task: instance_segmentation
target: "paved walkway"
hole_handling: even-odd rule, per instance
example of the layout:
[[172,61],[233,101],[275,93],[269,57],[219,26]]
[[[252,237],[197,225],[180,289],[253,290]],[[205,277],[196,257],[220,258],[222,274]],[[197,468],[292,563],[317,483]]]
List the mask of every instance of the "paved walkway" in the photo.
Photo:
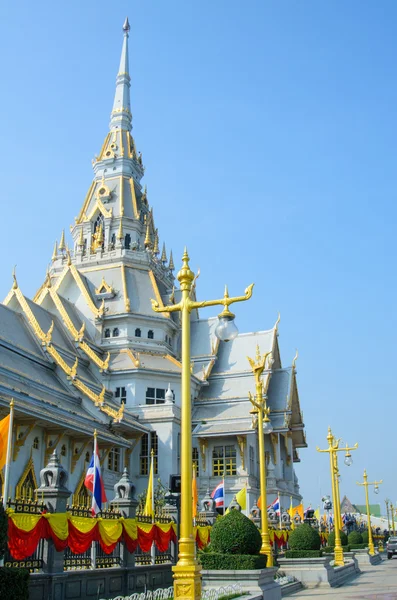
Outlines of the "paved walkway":
[[384,560],[381,564],[373,566],[369,565],[361,568],[362,573],[355,578],[338,588],[324,588],[305,590],[292,595],[288,598],[300,600],[307,599],[313,600],[317,598],[348,600],[358,599],[363,600],[397,600],[397,558],[390,560]]

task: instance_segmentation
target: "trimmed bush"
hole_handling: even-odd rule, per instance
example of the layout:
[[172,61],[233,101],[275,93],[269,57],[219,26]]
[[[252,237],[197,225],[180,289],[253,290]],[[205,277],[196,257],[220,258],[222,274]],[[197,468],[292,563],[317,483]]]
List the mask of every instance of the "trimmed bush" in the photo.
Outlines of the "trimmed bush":
[[363,543],[359,544],[349,544],[349,546],[351,549],[352,550],[365,549],[369,546],[367,544]]
[[356,547],[353,545],[357,544],[361,544],[363,543],[363,539],[361,534],[357,531],[352,531],[348,536],[348,544],[351,546]]
[[[346,546],[348,543],[348,538],[346,534],[342,531],[340,531],[340,535],[341,543],[342,546]],[[331,546],[335,546],[335,533],[336,532],[332,531],[329,536],[328,539],[328,545]]]
[[[322,551],[325,553],[334,553],[335,547],[333,546],[326,546],[322,548]],[[342,546],[342,550],[345,552],[349,552],[351,549],[350,545],[344,545],[346,546]]]
[[285,553],[285,557],[288,558],[312,558],[321,557],[322,555],[323,554],[321,550],[287,550]]
[[368,530],[364,530],[362,533],[362,543],[367,544],[368,544],[369,541]]
[[1,600],[28,600],[29,598],[28,582],[29,578],[29,573],[27,570],[19,568],[3,567],[0,570],[0,596]]
[[307,524],[302,524],[292,531],[289,537],[288,542],[289,546],[291,550],[320,550],[321,545],[321,541],[319,533],[315,529],[311,527]]
[[[223,554],[219,552],[203,553],[199,552],[199,559],[204,570],[243,570],[264,569],[266,566],[267,555],[228,554]],[[238,512],[234,510],[230,512]]]
[[261,536],[259,531],[253,522],[236,509],[232,510],[221,519],[216,521],[211,530],[211,536],[210,549],[211,553],[233,554],[246,555],[258,555],[261,547]]

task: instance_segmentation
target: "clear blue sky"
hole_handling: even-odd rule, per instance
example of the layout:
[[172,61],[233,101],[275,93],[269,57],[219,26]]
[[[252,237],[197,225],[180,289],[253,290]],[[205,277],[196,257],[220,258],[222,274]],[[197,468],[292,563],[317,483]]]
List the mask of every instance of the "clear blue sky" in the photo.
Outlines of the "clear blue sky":
[[395,227],[396,223],[397,83],[396,2],[340,1],[223,0],[130,2],[95,0],[32,3],[25,1],[2,3],[0,8],[1,122],[0,166],[2,191],[1,294],[5,296],[11,285],[11,269],[16,262],[20,287],[31,296],[42,282],[55,240],[78,212],[92,178],[91,159],[99,150],[107,130],[122,39],[121,26],[127,13],[131,22],[130,57],[135,140],[144,157],[149,198],[161,237],[179,258],[186,242],[194,268],[201,267],[199,294],[204,298],[219,296],[226,281],[232,294],[239,293],[253,280],[256,284],[252,301],[237,308],[239,330],[270,329],[281,311],[280,342],[284,366],[290,364],[297,346],[299,388],[309,447],[301,451],[302,463],[296,467],[305,503],[317,504],[321,493],[330,493],[328,458],[315,452],[316,445],[325,447],[328,424],[345,442],[360,442],[353,467],[342,469],[341,495],[346,493],[352,501],[364,502],[363,490],[355,485],[366,466],[370,478],[385,479],[379,498],[397,499],[395,472],[396,336]]

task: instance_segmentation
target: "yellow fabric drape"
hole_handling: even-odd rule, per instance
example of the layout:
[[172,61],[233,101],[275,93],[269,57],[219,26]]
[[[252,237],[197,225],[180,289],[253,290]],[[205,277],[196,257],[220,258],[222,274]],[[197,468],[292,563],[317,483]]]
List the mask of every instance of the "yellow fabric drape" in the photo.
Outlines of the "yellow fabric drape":
[[32,531],[42,517],[40,513],[39,515],[24,513],[15,513],[7,510],[9,518],[11,518],[15,526],[20,529],[26,532]]
[[62,540],[66,540],[69,534],[68,525],[68,513],[46,513],[43,515],[48,521],[51,529],[58,539]]
[[97,525],[97,520],[91,518],[74,516],[70,515],[69,518],[70,521],[75,528],[82,533],[87,533],[93,529]]
[[119,519],[103,519],[99,518],[98,521],[99,533],[102,540],[105,545],[108,546],[117,542],[121,536],[122,532],[122,525],[119,521]]
[[137,527],[137,521],[134,519],[123,519],[123,526],[127,534],[132,540],[136,540],[138,536]]

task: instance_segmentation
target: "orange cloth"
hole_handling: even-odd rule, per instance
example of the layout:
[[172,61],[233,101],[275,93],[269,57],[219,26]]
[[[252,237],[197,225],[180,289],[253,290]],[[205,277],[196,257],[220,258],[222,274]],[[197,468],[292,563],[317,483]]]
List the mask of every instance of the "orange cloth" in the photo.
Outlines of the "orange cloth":
[[10,417],[10,413],[0,421],[0,471],[6,463],[7,448],[8,442],[9,429]]

